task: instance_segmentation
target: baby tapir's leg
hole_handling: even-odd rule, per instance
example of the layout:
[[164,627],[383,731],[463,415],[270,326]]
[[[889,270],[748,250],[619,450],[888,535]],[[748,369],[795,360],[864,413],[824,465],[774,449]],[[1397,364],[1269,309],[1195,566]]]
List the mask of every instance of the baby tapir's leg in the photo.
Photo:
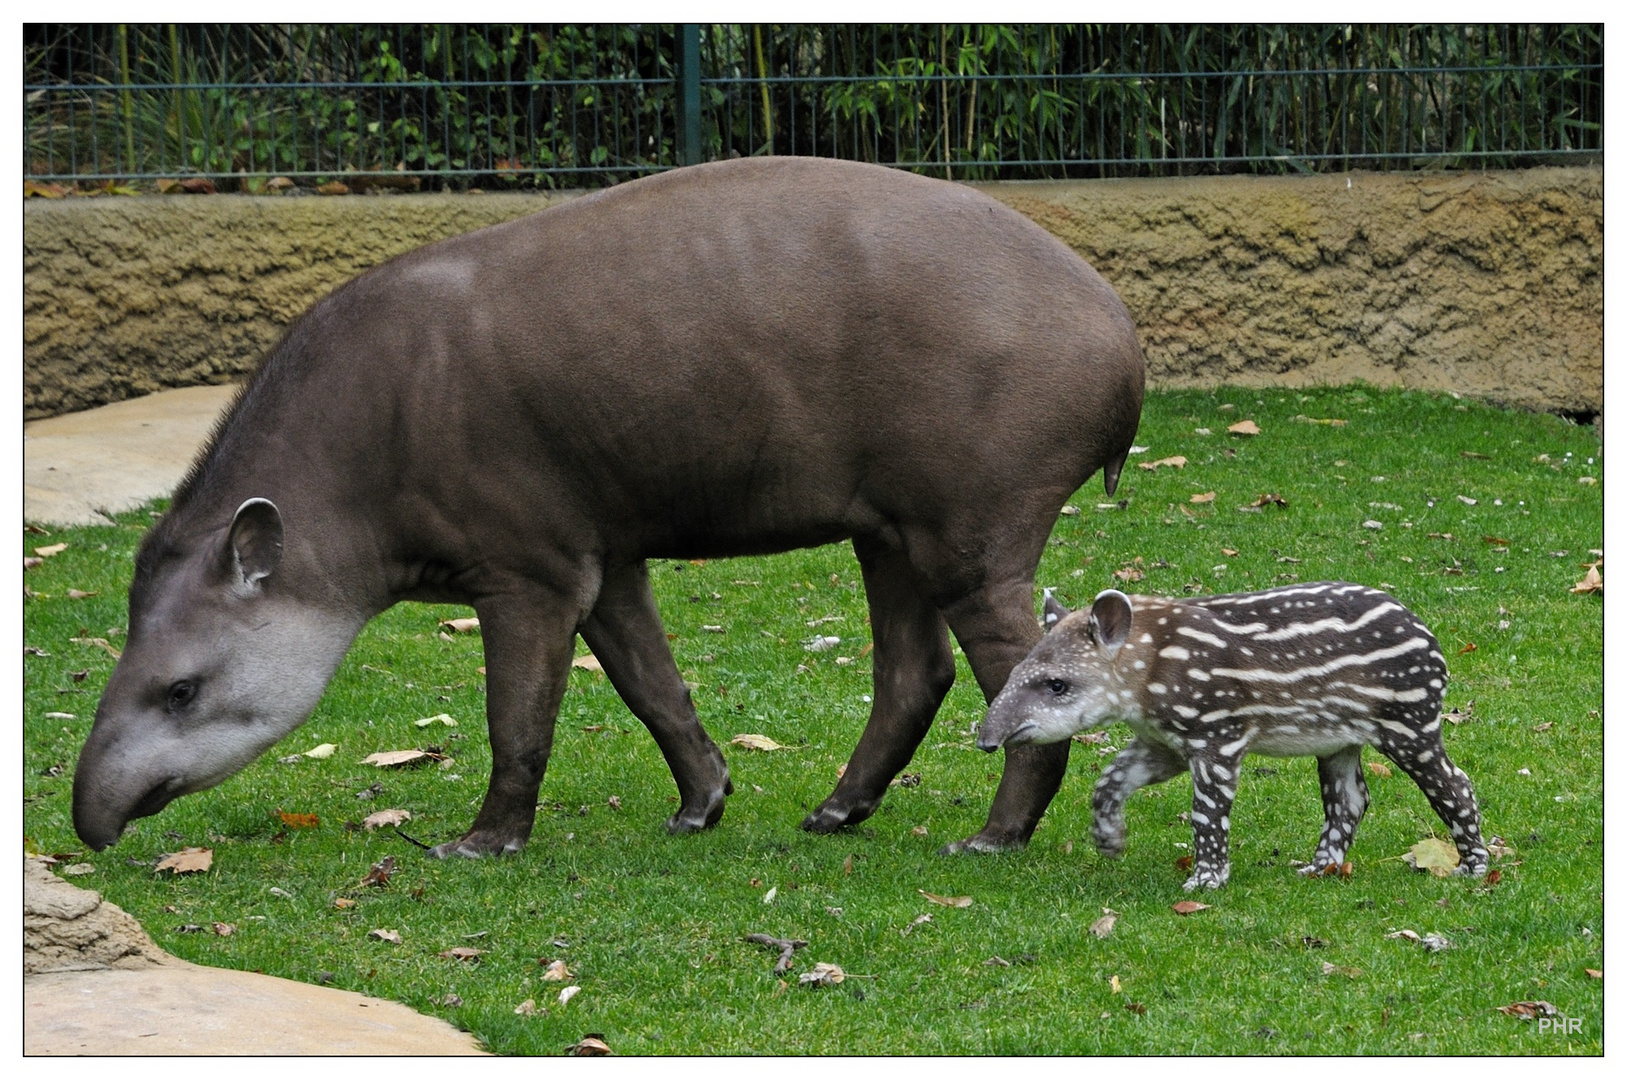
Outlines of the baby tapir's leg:
[[1193,874],[1183,885],[1188,892],[1199,887],[1220,888],[1229,878],[1229,814],[1235,797],[1237,780],[1249,738],[1246,732],[1218,729],[1205,740],[1205,745],[1192,748],[1189,763],[1193,781],[1193,801],[1190,815],[1194,839],[1194,857]]
[[1474,877],[1482,876],[1488,868],[1489,854],[1481,838],[1479,814],[1471,782],[1465,773],[1448,759],[1438,733],[1409,738],[1387,737],[1378,747],[1420,786],[1434,810],[1451,831],[1461,859],[1456,873]]
[[1141,787],[1166,780],[1186,770],[1186,760],[1180,754],[1162,746],[1134,738],[1114,759],[1098,780],[1093,793],[1093,838],[1099,852],[1112,858],[1122,852],[1125,836],[1123,809],[1128,798]]
[[1305,874],[1318,874],[1330,867],[1341,866],[1368,804],[1368,794],[1361,768],[1361,748],[1359,744],[1318,758],[1318,771],[1325,814],[1325,822],[1320,841],[1310,865],[1300,871]]

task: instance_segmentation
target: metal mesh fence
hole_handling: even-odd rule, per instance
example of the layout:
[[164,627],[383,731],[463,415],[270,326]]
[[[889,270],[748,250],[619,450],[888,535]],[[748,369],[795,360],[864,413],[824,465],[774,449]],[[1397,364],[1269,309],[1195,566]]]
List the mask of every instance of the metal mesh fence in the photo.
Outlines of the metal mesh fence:
[[1006,179],[1409,168],[1507,167],[1584,160],[1602,155],[1603,28],[1599,26],[741,25],[230,26],[38,24],[25,27],[24,168],[33,180],[88,183],[200,176],[252,190],[276,175],[306,183],[345,177],[401,186],[549,186],[609,183],[688,162],[757,154],[811,154],[871,161],[959,178]]

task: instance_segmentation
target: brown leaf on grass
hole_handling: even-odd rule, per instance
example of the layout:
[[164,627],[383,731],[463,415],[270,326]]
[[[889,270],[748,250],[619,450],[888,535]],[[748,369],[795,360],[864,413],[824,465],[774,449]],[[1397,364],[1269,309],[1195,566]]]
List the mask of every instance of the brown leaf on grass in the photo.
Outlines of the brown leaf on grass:
[[1154,461],[1138,463],[1138,467],[1145,470],[1154,471],[1161,467],[1183,468],[1189,459],[1179,454]]
[[1466,459],[1483,460],[1492,460],[1492,456],[1485,454],[1466,450],[1460,451],[1460,455]]
[[558,1000],[561,1007],[567,1005],[577,994],[581,992],[582,987],[575,985],[571,985],[563,988],[559,991]]
[[838,985],[844,981],[846,974],[839,965],[823,962],[815,963],[813,970],[799,975],[799,984],[820,987],[832,987]]
[[1261,434],[1261,429],[1251,420],[1243,420],[1229,426],[1227,430],[1230,434],[1245,436],[1253,436]]
[[1110,978],[1109,982],[1110,992],[1115,995],[1122,992],[1122,986],[1118,975],[1114,974]]
[[73,643],[89,647],[99,648],[106,652],[116,660],[122,657],[121,651],[111,645],[106,638],[78,637],[68,639]]
[[854,858],[852,854],[849,854],[845,859],[843,865],[843,871],[844,875],[851,875],[853,868],[853,862]]
[[613,1052],[604,1040],[602,1035],[590,1034],[577,1043],[567,1047],[564,1052],[566,1056],[588,1057],[613,1056]]
[[214,933],[218,936],[230,936],[235,933],[237,928],[232,924],[217,921],[212,923],[211,927]]
[[1502,879],[1502,871],[1499,869],[1491,869],[1484,875],[1483,884],[1486,887],[1494,887],[1500,883]]
[[1261,508],[1268,505],[1277,505],[1287,509],[1289,503],[1277,493],[1262,493],[1248,506],[1252,508]]
[[65,550],[69,545],[65,542],[52,545],[42,546],[34,548],[34,554],[42,558],[51,558]]
[[1390,778],[1393,774],[1391,769],[1383,763],[1375,761],[1366,762],[1366,768],[1372,775],[1382,778]]
[[1207,492],[1193,495],[1189,498],[1189,502],[1195,504],[1203,504],[1212,503],[1216,497],[1216,491]]
[[217,190],[212,181],[205,177],[189,177],[179,181],[178,187],[180,191],[187,194],[216,194]]
[[454,947],[438,953],[439,957],[460,961],[473,961],[485,953],[485,950],[469,947]]
[[1337,974],[1352,979],[1362,976],[1362,970],[1357,968],[1341,966],[1325,961],[1320,968],[1324,976]]
[[360,886],[386,887],[391,877],[395,871],[395,860],[393,856],[386,856],[378,863],[372,865],[368,872],[360,882]]
[[590,653],[582,656],[574,657],[571,667],[593,672],[604,672],[601,664],[594,654]]
[[763,751],[773,751],[787,748],[762,734],[743,733],[735,735],[730,741],[730,745],[740,746],[749,749]]
[[1144,572],[1133,565],[1128,564],[1115,571],[1112,576],[1118,580],[1129,583],[1143,580],[1145,576]]
[[1172,908],[1176,913],[1184,916],[1192,914],[1202,910],[1207,910],[1212,906],[1200,902],[1189,900],[1183,900],[1173,904]]
[[368,830],[389,826],[395,826],[412,818],[410,812],[404,809],[385,809],[366,816],[361,823],[364,828]]
[[1532,728],[1533,732],[1539,733],[1551,730],[1554,725],[1552,721],[1546,721],[1536,725]]
[[392,944],[398,945],[402,943],[402,939],[399,933],[392,929],[379,928],[370,931],[368,935],[369,937]]
[[453,633],[469,633],[479,629],[480,623],[478,617],[464,617],[439,621],[438,629],[453,631]]
[[27,571],[38,567],[42,565],[44,560],[42,558],[25,556],[24,561],[24,570]]
[[1136,1015],[1145,1015],[1147,1011],[1147,1007],[1143,1002],[1125,1002],[1124,1008]]
[[1221,549],[1223,555],[1230,557],[1234,557],[1239,554],[1239,550],[1223,547]]
[[284,827],[292,829],[313,829],[318,827],[319,823],[318,815],[311,813],[292,813],[279,811],[278,815]]
[[1559,1015],[1559,1010],[1549,1002],[1539,1000],[1537,1001],[1520,1001],[1496,1008],[1499,1012],[1528,1021],[1540,1017],[1551,1017]]
[[321,195],[328,196],[341,196],[350,194],[350,189],[345,183],[335,180],[317,186],[315,190]]
[[521,1016],[531,1016],[538,1015],[539,1011],[546,1016],[546,1010],[539,1010],[534,999],[528,998],[523,1001],[513,1009],[513,1014]]
[[164,856],[155,867],[155,871],[168,870],[176,874],[200,872],[208,870],[212,864],[212,849],[197,847],[187,847],[181,851]]
[[1111,934],[1116,923],[1117,916],[1113,914],[1105,914],[1089,924],[1089,932],[1100,939],[1104,939]]
[[933,921],[933,917],[929,914],[921,914],[914,919],[907,926],[900,928],[901,936],[907,936],[918,926]]
[[1347,425],[1348,421],[1344,419],[1327,418],[1325,419],[1311,417],[1303,415],[1296,415],[1293,419],[1297,422],[1336,427],[1342,427]]
[[1482,541],[1490,545],[1497,546],[1508,547],[1512,541],[1489,534],[1482,536]]
[[1603,976],[1603,972],[1600,969],[1584,968],[1584,973],[1591,978],[1602,980]]
[[1475,652],[1478,648],[1477,644],[1473,642],[1470,642],[1458,650],[1459,655]]
[[333,905],[336,909],[345,910],[355,907],[357,903],[356,899],[345,897],[338,897],[334,899]]
[[90,598],[99,595],[96,591],[84,591],[73,588],[69,588],[66,594],[69,599],[78,600]]
[[1444,878],[1452,874],[1460,862],[1460,856],[1455,846],[1450,842],[1431,837],[1418,842],[1403,856],[1403,860],[1414,869],[1428,872],[1435,876]]
[[368,756],[361,761],[365,764],[371,764],[379,768],[394,767],[427,761],[431,756],[424,751],[415,749],[393,751],[377,752]]
[[952,908],[965,908],[971,906],[974,899],[970,896],[944,896],[931,893],[918,889],[918,893],[930,902]]
[[1602,594],[1603,590],[1602,575],[1597,564],[1588,567],[1585,577],[1570,588],[1570,592],[1577,594],[1588,594],[1597,593]]
[[928,835],[929,831],[926,826],[916,826],[911,829],[911,835],[924,837]]
[[545,964],[545,970],[539,978],[543,981],[569,982],[576,977],[568,968],[566,961],[562,959],[547,961],[539,959],[539,963]]

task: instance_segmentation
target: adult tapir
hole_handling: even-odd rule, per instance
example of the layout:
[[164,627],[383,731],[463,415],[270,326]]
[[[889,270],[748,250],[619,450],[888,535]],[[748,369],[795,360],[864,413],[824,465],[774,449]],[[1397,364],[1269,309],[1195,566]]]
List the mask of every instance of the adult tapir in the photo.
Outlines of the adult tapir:
[[[112,845],[127,822],[230,776],[305,721],[356,634],[370,618],[403,599],[471,604],[481,620],[493,775],[473,827],[434,852],[472,856],[520,850],[528,838],[578,633],[633,713],[650,729],[674,774],[682,805],[666,825],[677,833],[714,825],[732,788],[724,759],[704,730],[671,654],[647,577],[646,559],[755,555],[852,539],[870,606],[875,690],[870,720],[836,789],[801,824],[822,833],[866,819],[921,741],[953,679],[952,629],[988,699],[1041,636],[1030,601],[1036,564],[1063,502],[1098,469],[1111,494],[1139,421],[1145,368],[1131,319],[1112,289],[1079,257],[1026,218],[968,187],[862,164],[783,158],[719,162],[649,177],[399,256],[334,291],[293,324],[245,387],[136,555],[126,646],[104,692],[74,778],[74,827],[94,849]],[[952,851],[1023,845],[1063,778],[1069,743],[1011,749],[986,826]]]

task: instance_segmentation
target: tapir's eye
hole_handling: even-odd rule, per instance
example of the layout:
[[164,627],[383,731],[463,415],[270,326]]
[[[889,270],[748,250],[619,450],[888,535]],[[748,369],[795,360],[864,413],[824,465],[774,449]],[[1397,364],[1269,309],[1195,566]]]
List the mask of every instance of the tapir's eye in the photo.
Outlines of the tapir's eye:
[[1061,695],[1067,692],[1069,688],[1069,684],[1065,681],[1060,679],[1053,679],[1048,682],[1048,687],[1051,693],[1055,695]]
[[187,706],[195,698],[197,690],[196,684],[187,680],[181,680],[172,684],[168,691],[166,705],[167,711],[174,712]]

